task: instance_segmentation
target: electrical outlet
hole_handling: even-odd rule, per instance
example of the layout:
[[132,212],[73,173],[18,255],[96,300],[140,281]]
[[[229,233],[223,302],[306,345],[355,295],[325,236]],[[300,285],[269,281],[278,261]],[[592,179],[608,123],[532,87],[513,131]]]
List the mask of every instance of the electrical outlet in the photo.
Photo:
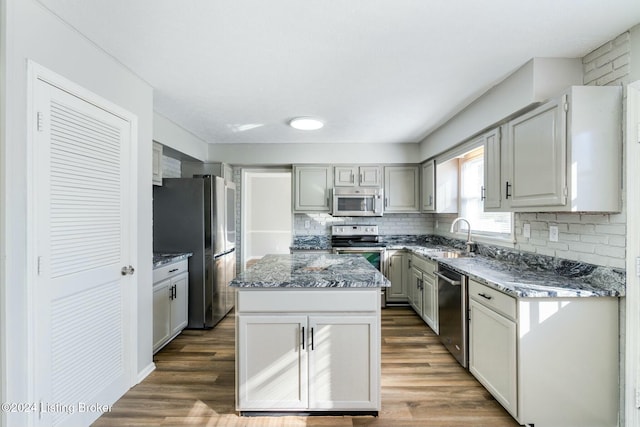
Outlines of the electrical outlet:
[[523,237],[526,238],[530,238],[531,236],[531,226],[529,223],[525,223],[524,225],[523,223]]
[[559,236],[558,226],[549,226],[549,240],[552,242],[558,242]]

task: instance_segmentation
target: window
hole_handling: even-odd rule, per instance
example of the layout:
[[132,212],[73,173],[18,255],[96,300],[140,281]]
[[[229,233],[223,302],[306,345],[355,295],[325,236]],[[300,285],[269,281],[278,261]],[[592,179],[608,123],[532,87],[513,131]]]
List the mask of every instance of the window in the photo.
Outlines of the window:
[[512,234],[512,214],[507,212],[484,212],[483,202],[481,198],[481,189],[484,184],[484,148],[480,147],[465,154],[460,160],[459,166],[460,174],[460,196],[459,201],[460,205],[459,210],[460,216],[466,218],[470,222],[473,234],[497,238],[509,238]]

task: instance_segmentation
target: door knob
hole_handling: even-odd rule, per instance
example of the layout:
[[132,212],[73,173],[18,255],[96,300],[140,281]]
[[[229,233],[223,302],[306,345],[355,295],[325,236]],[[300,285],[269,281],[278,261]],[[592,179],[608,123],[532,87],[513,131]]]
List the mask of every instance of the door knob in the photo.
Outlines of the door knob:
[[135,271],[135,269],[130,265],[128,266],[126,266],[122,267],[121,272],[121,273],[123,276],[128,275],[133,275]]

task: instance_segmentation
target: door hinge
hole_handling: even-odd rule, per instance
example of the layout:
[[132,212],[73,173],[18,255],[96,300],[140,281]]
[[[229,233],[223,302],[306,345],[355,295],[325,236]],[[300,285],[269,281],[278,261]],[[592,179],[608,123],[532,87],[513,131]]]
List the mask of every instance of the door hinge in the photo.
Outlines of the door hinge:
[[38,132],[42,132],[44,127],[44,114],[41,112],[37,112],[37,130]]
[[38,256],[37,259],[37,275],[40,275],[42,270],[42,256]]
[[635,398],[635,402],[636,408],[639,408],[640,410],[640,390],[636,389]]
[[640,277],[640,257],[636,257],[636,277]]
[[566,102],[563,104],[563,108],[565,112],[568,112],[569,108],[569,106],[568,102]]

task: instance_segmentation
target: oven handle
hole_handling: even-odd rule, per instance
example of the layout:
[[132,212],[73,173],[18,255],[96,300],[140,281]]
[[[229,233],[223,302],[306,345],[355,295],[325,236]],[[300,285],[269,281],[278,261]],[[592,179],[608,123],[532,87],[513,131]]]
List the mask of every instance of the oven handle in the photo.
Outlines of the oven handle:
[[443,275],[437,271],[434,271],[434,274],[440,278],[454,286],[459,286],[461,285],[461,281],[459,280],[454,280],[447,277]]

